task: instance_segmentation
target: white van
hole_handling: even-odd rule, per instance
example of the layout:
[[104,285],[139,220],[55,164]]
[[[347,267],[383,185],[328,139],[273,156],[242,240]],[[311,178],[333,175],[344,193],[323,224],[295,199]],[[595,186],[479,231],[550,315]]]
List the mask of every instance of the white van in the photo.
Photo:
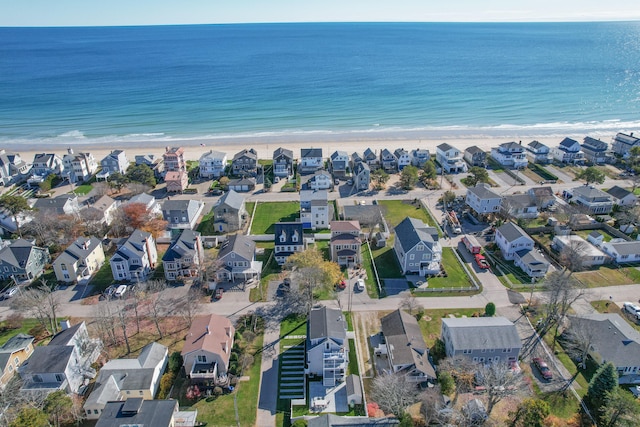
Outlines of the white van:
[[355,286],[354,286],[356,291],[364,291],[365,289],[365,283],[363,279],[358,279],[355,284]]
[[122,298],[126,292],[127,290],[127,286],[125,285],[119,285],[117,289],[114,294],[114,296],[118,298]]
[[638,320],[640,320],[640,306],[630,302],[624,302],[623,305],[624,310],[631,314]]

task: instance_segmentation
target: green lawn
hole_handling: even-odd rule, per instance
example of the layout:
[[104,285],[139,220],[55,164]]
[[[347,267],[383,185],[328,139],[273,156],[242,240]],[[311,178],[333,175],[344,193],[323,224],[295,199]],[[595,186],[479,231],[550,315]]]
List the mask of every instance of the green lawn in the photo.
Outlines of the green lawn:
[[255,215],[253,219],[253,224],[251,230],[251,234],[274,234],[274,224],[277,222],[295,221],[299,216],[299,202],[272,202],[270,203],[259,203],[256,209]]
[[423,209],[421,204],[418,201],[415,205],[413,201],[389,200],[381,200],[377,202],[382,208],[383,216],[387,222],[392,228],[396,226],[407,217],[411,217],[419,219],[431,226],[437,227],[435,221],[427,211]]
[[77,195],[80,196],[84,196],[88,194],[92,189],[93,188],[91,184],[84,184],[74,188],[73,192]]
[[376,280],[372,264],[372,259],[368,250],[365,243],[361,248],[362,253],[363,265],[367,273],[367,278],[365,281],[366,286],[368,295],[372,298],[376,299],[381,297]]
[[32,318],[28,318],[23,320],[22,318],[20,327],[16,329],[6,329],[7,321],[0,322],[0,345],[4,345],[10,338],[20,333],[29,334],[29,331],[34,327],[39,324],[37,320]]
[[[612,240],[614,237],[605,230],[601,229],[602,230],[595,230],[603,236],[603,238],[604,242],[608,242]],[[586,240],[588,237],[594,230],[593,230],[578,230],[574,233]]]
[[110,264],[109,262],[110,256],[106,256],[104,264],[92,279],[90,283],[93,287],[93,293],[99,293],[105,290],[114,281]]
[[206,236],[210,236],[215,234],[214,221],[214,214],[212,210],[205,214],[200,222],[197,227],[197,231],[201,233]]
[[359,369],[357,359],[357,355],[356,350],[355,343],[353,339],[349,339],[348,341],[349,345],[349,361],[348,370],[349,374],[359,375]]
[[590,288],[606,286],[615,286],[640,283],[640,271],[634,267],[626,267],[618,268],[607,265],[603,265],[596,269],[587,271],[575,272],[573,276]]
[[499,268],[494,267],[492,270],[504,286],[513,289],[518,289],[532,286],[531,285],[531,279],[525,272],[515,265],[514,261],[507,261],[497,256],[490,258]]
[[429,288],[462,288],[472,286],[471,280],[464,270],[462,266],[457,259],[454,253],[454,249],[449,247],[444,247],[442,250],[442,262],[448,277],[436,277],[428,279]]
[[372,252],[376,267],[381,278],[403,278],[402,272],[399,265],[393,249],[393,242],[394,238],[390,237],[387,241],[387,245],[385,247],[372,249]]
[[267,296],[266,294],[269,281],[277,279],[281,272],[281,269],[273,256],[274,246],[274,242],[257,242],[257,247],[264,249],[264,253],[256,256],[256,261],[263,261],[263,268],[260,285],[258,287],[250,289],[250,302],[266,301]]
[[468,309],[442,309],[426,310],[424,315],[418,323],[428,348],[433,346],[436,340],[440,338],[442,321],[443,318],[454,317],[460,317],[465,316],[470,317],[476,314],[480,314],[484,313],[484,308],[472,308]]

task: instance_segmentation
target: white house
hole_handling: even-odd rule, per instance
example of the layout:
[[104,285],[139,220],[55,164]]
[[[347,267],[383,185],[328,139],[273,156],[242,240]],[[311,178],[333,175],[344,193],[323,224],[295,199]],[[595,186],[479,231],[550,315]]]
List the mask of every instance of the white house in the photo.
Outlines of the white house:
[[315,172],[307,182],[307,187],[312,190],[326,190],[332,188],[333,184],[332,180],[331,175],[328,171],[324,170],[320,170]]
[[411,151],[411,164],[417,167],[422,168],[426,162],[430,160],[430,154],[429,150],[425,149],[415,149]]
[[317,191],[311,190],[302,190],[300,193],[300,218],[304,228],[307,229],[325,229],[329,227],[330,220],[333,218],[333,211],[328,203],[328,195],[326,190],[321,190]]
[[227,153],[211,150],[202,155],[199,160],[199,173],[202,178],[212,178],[217,179],[224,175],[227,164]]
[[298,168],[299,173],[303,174],[308,173],[312,173],[316,171],[324,168],[323,159],[323,154],[321,148],[302,148],[301,151],[301,161]]
[[463,158],[463,153],[458,149],[446,143],[436,146],[436,160],[446,173],[462,173],[467,172],[467,165]]
[[62,159],[57,154],[47,153],[40,153],[34,155],[34,159],[32,165],[31,171],[33,175],[45,177],[51,174],[61,175],[64,171],[64,164]]
[[401,171],[404,167],[412,164],[413,160],[413,156],[408,151],[403,148],[399,148],[394,151],[394,154],[397,160],[397,168]]
[[346,176],[346,172],[349,164],[349,156],[347,152],[342,150],[338,150],[330,155],[331,170],[335,178],[341,178]]
[[526,145],[526,154],[531,162],[541,164],[547,164],[551,162],[553,158],[550,148],[544,144],[536,140],[535,140]]
[[158,257],[156,243],[151,233],[146,232],[139,230],[135,230],[118,248],[114,255],[110,258],[110,264],[114,280],[119,281],[123,280],[140,282],[145,281],[148,277],[155,269]]
[[306,374],[322,376],[324,386],[334,386],[345,379],[349,357],[349,347],[347,343],[347,325],[341,310],[324,307],[311,309],[307,326],[306,359]]
[[634,137],[633,133],[632,131],[629,135],[619,132],[613,139],[611,148],[614,153],[624,158],[628,157],[631,149],[635,146],[640,145],[640,138]]
[[633,263],[640,262],[640,241],[626,241],[623,239],[617,238],[607,242],[602,242],[599,247],[610,257],[616,262],[620,264],[627,263]]
[[395,235],[394,250],[400,266],[401,270],[404,274],[418,274],[422,276],[439,273],[441,268],[440,264],[442,259],[442,248],[439,242],[438,232],[434,227],[430,227],[418,219],[408,217],[395,227]]
[[468,206],[480,215],[485,215],[499,212],[501,208],[502,196],[492,191],[490,186],[485,183],[478,183],[475,187],[469,188],[468,187],[465,201]]
[[585,185],[572,189],[573,198],[572,201],[587,208],[590,214],[607,214],[611,212],[613,208],[613,200],[612,196],[605,192],[594,187]]
[[492,158],[502,165],[502,166],[514,168],[518,169],[526,167],[528,163],[525,152],[525,149],[522,145],[515,142],[502,143],[498,148],[492,148],[491,153]]
[[572,163],[576,164],[584,162],[584,156],[581,145],[576,141],[568,137],[563,139],[560,143],[558,147],[554,147],[552,151],[553,157],[556,161],[563,163]]
[[97,162],[92,154],[88,152],[81,152],[76,155],[70,147],[67,153],[63,158],[63,161],[65,172],[71,182],[83,182],[88,180],[96,173],[98,166]]
[[553,239],[551,246],[556,251],[561,252],[568,250],[572,250],[579,254],[583,266],[587,267],[604,264],[607,257],[605,253],[588,242],[578,235],[563,235],[565,236],[556,235]]
[[496,230],[495,237],[496,244],[497,244],[501,251],[502,257],[506,260],[514,260],[516,256],[517,251],[534,249],[534,240],[520,227],[512,222],[507,222]]
[[613,204],[622,207],[634,206],[637,202],[637,196],[635,196],[633,192],[618,186],[614,186],[609,189],[605,192],[610,195],[613,199]]

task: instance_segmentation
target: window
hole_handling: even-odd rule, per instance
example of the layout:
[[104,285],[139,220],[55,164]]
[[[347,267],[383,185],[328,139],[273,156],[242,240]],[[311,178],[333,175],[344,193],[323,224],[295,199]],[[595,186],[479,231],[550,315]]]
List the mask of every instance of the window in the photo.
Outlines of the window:
[[143,391],[141,389],[139,392],[140,397],[141,396],[143,395]]
[[9,372],[12,372],[13,370],[13,366],[11,363],[9,366]]
[[98,414],[99,413],[98,409],[95,409],[93,410],[94,414]]
[[64,376],[61,374],[55,374],[56,381],[58,382],[62,382],[64,380]]
[[414,254],[410,254],[409,258],[410,260],[414,260],[415,259],[415,255]]
[[197,355],[197,362],[200,363],[205,363],[207,362],[206,355]]
[[470,349],[464,349],[463,352],[463,354],[471,354],[472,352],[472,350]]
[[19,365],[19,358],[17,357],[14,358],[14,364],[15,362],[16,366]]
[[42,377],[41,376],[36,374],[37,375],[33,375],[32,378],[33,382],[38,383],[42,383],[43,381]]

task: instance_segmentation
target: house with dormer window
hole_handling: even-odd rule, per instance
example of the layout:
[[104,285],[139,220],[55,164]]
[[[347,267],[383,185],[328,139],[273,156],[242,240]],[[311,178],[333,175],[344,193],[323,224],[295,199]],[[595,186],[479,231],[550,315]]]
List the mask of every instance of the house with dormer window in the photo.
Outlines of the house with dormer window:
[[183,229],[177,238],[173,240],[169,248],[165,253],[162,259],[166,281],[172,281],[199,277],[204,255],[200,232],[189,229]]
[[59,282],[70,283],[87,283],[96,272],[101,268],[105,261],[105,256],[101,239],[94,237],[80,237],[63,251],[56,259],[52,265],[56,278]]
[[14,279],[18,282],[31,282],[42,274],[50,260],[50,256],[48,248],[42,248],[37,246],[33,243],[23,239],[17,239],[7,246],[0,249],[0,280]]
[[408,151],[403,148],[398,148],[393,153],[397,159],[397,167],[400,172],[404,167],[412,164],[413,157],[412,156]]
[[241,177],[256,177],[258,174],[258,157],[255,149],[244,149],[233,156],[231,170],[233,175]]
[[362,263],[361,248],[362,243],[361,236],[361,229],[358,221],[331,221],[330,227],[331,231],[330,248],[332,261],[336,262],[341,266],[351,266]]
[[114,280],[120,281],[123,280],[139,282],[145,281],[154,270],[156,266],[158,258],[156,243],[151,233],[139,230],[135,230],[124,242],[120,244],[116,252],[109,260]]
[[303,226],[301,222],[279,222],[275,224],[274,243],[274,257],[279,265],[283,265],[289,256],[297,252],[304,251],[305,247],[304,234]]
[[260,280],[262,268],[262,262],[255,260],[256,245],[255,242],[246,236],[240,234],[236,234],[229,237],[227,241],[223,243],[218,255],[217,260],[219,267],[216,273],[217,280],[230,282],[241,281],[245,281],[254,278]]
[[395,227],[395,235],[394,250],[403,274],[417,274],[422,276],[439,273],[441,268],[440,264],[442,259],[442,248],[439,242],[438,232],[434,227],[430,227],[418,219],[407,217]]

